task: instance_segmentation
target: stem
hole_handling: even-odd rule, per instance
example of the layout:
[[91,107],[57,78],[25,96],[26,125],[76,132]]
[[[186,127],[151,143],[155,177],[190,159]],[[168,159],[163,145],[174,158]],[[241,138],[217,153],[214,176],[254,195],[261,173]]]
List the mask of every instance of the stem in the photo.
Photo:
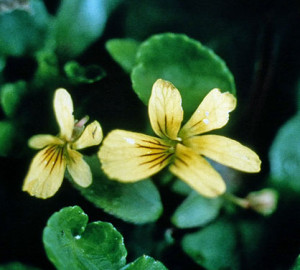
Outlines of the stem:
[[241,198],[234,195],[230,193],[226,193],[223,195],[223,199],[224,198],[229,201],[245,209],[248,209],[250,205],[249,206],[249,201],[246,199]]

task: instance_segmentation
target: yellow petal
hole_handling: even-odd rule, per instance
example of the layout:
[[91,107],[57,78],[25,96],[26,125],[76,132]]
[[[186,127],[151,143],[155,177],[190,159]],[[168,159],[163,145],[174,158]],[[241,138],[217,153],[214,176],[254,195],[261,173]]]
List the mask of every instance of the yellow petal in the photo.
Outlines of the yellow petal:
[[94,121],[86,127],[81,135],[78,140],[75,141],[72,145],[73,148],[76,149],[80,149],[96,145],[100,144],[100,143],[102,140],[103,136],[102,129],[100,125],[97,121]]
[[46,147],[44,146],[53,145],[60,145],[64,143],[65,142],[55,136],[50,135],[46,134],[38,134],[40,135],[36,135],[30,138],[28,142],[29,147],[33,148],[34,149],[40,149]]
[[66,164],[64,155],[62,147],[55,145],[51,145],[40,151],[37,154],[32,161],[27,175],[24,181],[23,187],[23,191],[27,191],[30,195],[45,199],[50,197],[54,195],[57,191],[61,185],[63,180]]
[[124,182],[134,182],[148,177],[156,173],[162,169],[168,164],[173,155],[171,146],[167,145],[164,140],[138,133],[120,130],[114,130],[105,138],[98,154],[102,164],[102,168],[109,177]]
[[218,89],[212,89],[203,100],[190,119],[183,127],[178,135],[182,138],[185,138],[220,128],[227,124],[229,117],[229,112],[235,109],[236,105],[236,98],[231,94],[227,92],[222,94]]
[[151,97],[150,96],[148,111],[152,128],[157,135],[162,138],[169,138],[176,141],[183,117],[183,112],[181,104],[181,97],[179,91],[170,82],[159,79],[153,85]]
[[73,103],[70,95],[65,89],[61,88],[56,90],[54,98],[54,109],[57,121],[60,128],[60,136],[66,140],[70,140],[72,135],[74,124],[73,107]]
[[191,149],[181,144],[177,144],[176,149],[176,156],[174,161],[170,167],[170,171],[189,185],[199,193],[207,197],[215,197],[220,195],[224,193],[226,189],[225,183],[219,173],[202,157],[198,155]]
[[213,135],[203,135],[201,136],[196,136],[188,139],[184,141],[185,145],[192,148],[196,152],[222,164],[244,172],[259,172],[260,168],[261,162],[258,156],[255,152],[236,141],[223,136]]
[[89,186],[92,182],[92,174],[89,165],[83,160],[83,156],[78,152],[69,148],[68,149],[68,157],[67,168],[74,181],[75,182],[79,185],[83,187],[85,187]]

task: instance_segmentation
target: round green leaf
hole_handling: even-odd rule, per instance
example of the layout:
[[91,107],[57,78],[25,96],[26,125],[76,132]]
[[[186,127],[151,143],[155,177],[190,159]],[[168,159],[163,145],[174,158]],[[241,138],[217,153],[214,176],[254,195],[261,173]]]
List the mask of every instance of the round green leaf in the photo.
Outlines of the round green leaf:
[[75,61],[69,61],[64,67],[65,72],[67,76],[71,81],[73,83],[92,83],[100,80],[104,77],[106,73],[105,72],[100,66],[96,65],[90,65],[86,67],[81,66],[80,64]]
[[133,262],[127,265],[120,270],[142,270],[140,269],[147,270],[167,270],[167,268],[160,262],[155,260],[151,257],[145,255],[141,257],[140,257]]
[[135,64],[136,54],[139,47],[140,43],[134,40],[130,39],[113,39],[106,42],[106,48],[114,60],[127,72],[131,72]]
[[192,192],[188,197],[176,210],[173,216],[172,215],[172,220],[173,224],[180,228],[190,228],[199,226],[203,226],[210,222],[218,216],[222,202],[221,198],[206,198],[202,196],[195,192]]
[[278,132],[271,147],[269,155],[270,160],[271,182],[276,186],[277,186],[294,190],[296,192],[300,192],[300,165],[300,140],[299,136],[300,132],[300,114],[293,117],[282,126]]
[[2,86],[0,92],[1,90],[0,95],[2,108],[5,113],[8,117],[10,117],[14,116],[14,115],[17,110],[23,95],[26,91],[26,84],[23,80],[18,82],[14,83],[9,83]]
[[127,252],[123,242],[123,236],[109,223],[99,221],[88,224],[88,217],[79,206],[73,207],[67,207],[53,214],[48,221],[43,233],[43,240],[47,255],[50,260],[58,270],[67,269],[81,270],[106,269],[119,269],[125,265]]
[[188,234],[183,238],[182,245],[184,251],[198,264],[202,266],[206,269],[238,269],[237,252],[236,247],[237,249],[236,233],[233,225],[226,221],[217,221],[219,222],[210,225],[204,228],[199,231],[194,233]]
[[126,184],[111,180],[108,179],[100,169],[101,165],[97,157],[95,155],[94,157],[86,158],[86,160],[90,166],[93,173],[93,182],[88,188],[83,188],[76,186],[85,198],[93,203],[98,207],[109,213],[129,222],[141,224],[156,221],[160,216],[163,209],[159,193],[156,187],[151,180],[145,180],[134,183],[130,183]]
[[142,101],[147,104],[150,96],[153,84],[159,78],[172,82],[180,92],[182,97],[182,104],[186,117],[190,116],[198,106],[207,93],[214,88],[219,88],[223,91],[228,91],[235,94],[235,85],[233,76],[227,67],[224,61],[211,50],[206,47],[199,42],[184,35],[180,34],[165,33],[153,36],[141,44],[137,53],[136,64],[132,71],[131,77],[134,90]]

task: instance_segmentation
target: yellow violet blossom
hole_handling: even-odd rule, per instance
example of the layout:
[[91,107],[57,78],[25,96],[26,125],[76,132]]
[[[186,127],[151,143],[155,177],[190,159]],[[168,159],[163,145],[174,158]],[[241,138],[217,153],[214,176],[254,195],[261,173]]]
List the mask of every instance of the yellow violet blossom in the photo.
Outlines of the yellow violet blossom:
[[31,148],[37,149],[41,149],[33,159],[23,185],[23,191],[27,191],[30,195],[45,199],[54,195],[61,185],[64,177],[65,169],[67,168],[74,181],[79,185],[83,187],[89,186],[92,181],[92,175],[89,165],[84,161],[82,155],[77,150],[99,144],[103,138],[101,126],[96,120],[84,128],[84,124],[88,121],[88,116],[79,121],[74,120],[73,111],[73,103],[70,94],[64,89],[61,88],[56,90],[54,97],[54,109],[60,132],[58,136],[42,134],[36,135],[30,138],[28,143]]
[[203,156],[207,157],[232,168],[246,172],[259,172],[261,162],[256,153],[234,140],[218,135],[199,135],[225,126],[229,119],[229,113],[236,108],[236,98],[228,92],[222,93],[217,89],[211,90],[204,99],[186,124],[181,129],[181,124],[183,120],[183,110],[181,104],[181,96],[178,90],[170,82],[158,79],[153,86],[148,109],[150,121],[153,130],[159,138],[138,133],[121,130],[114,130],[109,133],[98,153],[104,172],[111,178],[123,182],[134,182],[148,177],[158,172],[168,165],[171,172],[185,182],[202,195],[209,197],[215,197],[225,192],[226,188],[224,181],[220,175]]

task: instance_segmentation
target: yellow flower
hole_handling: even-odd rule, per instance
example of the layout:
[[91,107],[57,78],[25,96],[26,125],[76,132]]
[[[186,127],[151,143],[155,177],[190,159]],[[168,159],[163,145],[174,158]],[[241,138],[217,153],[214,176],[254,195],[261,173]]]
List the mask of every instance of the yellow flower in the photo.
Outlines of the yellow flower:
[[65,169],[67,168],[74,181],[79,185],[83,187],[89,186],[92,181],[92,175],[88,164],[83,159],[82,155],[76,151],[90,146],[97,145],[101,142],[103,136],[100,124],[96,120],[84,128],[84,124],[88,121],[88,116],[79,121],[74,121],[73,110],[73,103],[70,94],[64,89],[61,88],[56,90],[54,98],[54,109],[57,121],[60,128],[60,132],[58,136],[42,134],[36,135],[30,138],[28,143],[31,148],[37,149],[41,149],[33,159],[23,185],[23,191],[27,191],[30,195],[45,199],[54,195],[61,185],[64,177]]
[[255,152],[233,140],[219,135],[199,135],[225,126],[229,119],[229,113],[236,107],[236,98],[229,93],[221,93],[218,89],[214,89],[209,92],[187,123],[181,128],[183,117],[183,112],[181,104],[181,97],[179,91],[169,82],[159,79],[154,83],[148,109],[149,116],[152,128],[159,138],[138,133],[121,130],[112,130],[105,139],[98,155],[101,160],[103,171],[111,178],[123,182],[134,182],[148,177],[158,172],[168,165],[171,172],[185,182],[202,195],[209,197],[215,197],[225,192],[226,186],[221,176],[209,163],[203,156],[207,157],[227,166],[246,172],[259,172],[261,161]]

